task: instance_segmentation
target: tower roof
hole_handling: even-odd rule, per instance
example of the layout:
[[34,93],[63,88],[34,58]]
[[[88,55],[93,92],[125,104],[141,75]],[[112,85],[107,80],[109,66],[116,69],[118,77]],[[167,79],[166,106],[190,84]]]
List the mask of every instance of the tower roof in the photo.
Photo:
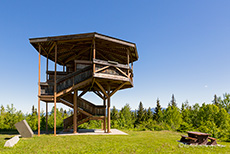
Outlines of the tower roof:
[[127,64],[127,50],[130,54],[130,63],[138,60],[138,55],[135,43],[130,42],[119,39],[101,34],[95,32],[93,33],[88,33],[69,35],[55,36],[47,37],[33,38],[29,38],[30,42],[37,51],[39,51],[39,43],[41,46],[41,54],[45,57],[49,56],[47,57],[54,62],[55,56],[55,43],[57,43],[58,51],[58,58],[57,63],[61,65],[65,65],[74,60],[90,60],[89,57],[91,57],[93,48],[93,41],[95,41],[96,57],[98,59],[110,60],[118,62],[122,64]]

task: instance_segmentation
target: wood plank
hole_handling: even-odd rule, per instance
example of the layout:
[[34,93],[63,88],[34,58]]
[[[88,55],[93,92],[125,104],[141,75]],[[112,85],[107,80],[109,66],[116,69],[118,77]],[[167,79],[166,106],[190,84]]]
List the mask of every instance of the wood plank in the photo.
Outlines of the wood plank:
[[95,72],[94,77],[98,78],[109,79],[114,80],[127,81],[131,82],[129,78],[123,76],[115,75],[100,73],[96,73]]
[[57,80],[57,45],[55,42],[55,67],[54,82],[54,136],[56,136],[56,103],[57,95],[56,88],[57,90],[57,85],[56,80],[57,82],[56,78]]
[[181,135],[182,137],[187,138],[194,141],[198,141],[196,140],[198,139],[190,137],[183,135]]
[[[41,46],[39,43],[39,61],[38,66],[39,64],[38,68],[39,66],[38,71],[38,96],[42,95],[41,94],[40,78],[41,70]],[[40,136],[40,97],[38,97],[38,136]]]
[[[96,59],[96,53],[95,42],[95,38],[93,38],[93,59]],[[93,63],[93,75],[95,72],[95,63]]]
[[60,96],[70,92],[71,91],[72,91],[77,88],[80,89],[78,88],[84,85],[89,84],[91,81],[92,83],[92,78],[90,78],[77,84],[73,86],[62,91],[58,93],[57,92],[57,97],[61,97]]
[[129,66],[123,64],[117,63],[119,64],[112,64],[107,61],[97,59],[93,59],[93,63],[98,64],[109,66],[113,66],[125,69],[129,69]]
[[88,91],[90,87],[86,87],[88,88],[85,88],[79,96],[80,97],[81,97],[88,92]]
[[[48,53],[47,55],[46,68],[46,72],[49,72],[48,71],[48,63],[49,59],[48,58]],[[48,81],[48,74],[46,73],[46,81]]]
[[46,101],[46,132],[48,135],[48,103]]
[[[106,132],[106,108],[104,108],[104,116],[103,123],[104,123],[103,126],[105,127],[103,127],[105,134]],[[106,96],[104,94],[103,105],[106,106]]]
[[[117,67],[114,67],[125,76],[128,78],[130,77],[127,75],[127,74]],[[129,75],[129,71],[128,69],[128,73]]]
[[106,66],[104,67],[99,69],[95,71],[95,73],[99,72],[110,67],[111,66]]
[[72,108],[74,108],[74,105],[66,100],[61,98],[60,99],[59,98],[60,102]]
[[74,108],[73,123],[73,133],[77,133],[77,100],[78,90],[76,90],[78,89],[74,90],[74,94],[73,98],[74,102]]
[[108,95],[107,93],[108,96],[107,101],[107,133],[108,133],[112,132],[110,130],[110,85],[108,85],[107,91]]
[[95,34],[95,37],[98,38],[108,41],[120,44],[132,47],[135,47],[135,44],[124,41],[119,39],[119,40],[115,38],[110,37],[99,34]]
[[103,97],[99,91],[93,91],[94,93],[102,99],[103,99]]
[[88,116],[93,116],[93,115],[79,108],[78,109],[79,112]]
[[92,61],[86,60],[74,60],[75,63],[80,64],[92,64]]
[[[81,51],[77,54],[74,56],[69,57],[69,58],[64,61],[65,64],[72,60],[73,60],[82,54],[89,50],[91,48],[87,48],[87,49]],[[75,52],[74,51],[74,53],[75,53]]]

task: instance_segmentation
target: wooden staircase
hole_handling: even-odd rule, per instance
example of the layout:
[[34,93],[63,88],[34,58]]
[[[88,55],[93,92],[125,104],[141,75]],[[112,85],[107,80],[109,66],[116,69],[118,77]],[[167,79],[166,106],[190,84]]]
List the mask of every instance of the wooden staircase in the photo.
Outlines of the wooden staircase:
[[[90,120],[104,120],[105,112],[105,110],[106,106],[100,105],[95,105],[92,103],[82,98],[78,97],[77,100],[78,104],[77,102],[77,124],[78,126]],[[68,106],[72,108],[74,107],[73,102],[73,94],[71,93],[68,94],[60,98],[59,97],[59,101]],[[73,115],[65,119],[64,120],[64,129],[67,130],[71,128],[72,128],[73,124]]]

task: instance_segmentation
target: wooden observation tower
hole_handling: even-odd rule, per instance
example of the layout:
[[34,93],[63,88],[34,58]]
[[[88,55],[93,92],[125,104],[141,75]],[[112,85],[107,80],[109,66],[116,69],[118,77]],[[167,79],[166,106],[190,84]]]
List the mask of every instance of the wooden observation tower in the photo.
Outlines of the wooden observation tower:
[[[133,62],[138,60],[138,55],[135,43],[133,43],[122,40],[97,33],[87,33],[83,34],[69,35],[51,37],[33,38],[29,39],[31,44],[39,52],[38,87],[38,135],[40,135],[40,101],[44,101],[46,104],[46,116],[48,112],[48,103],[54,103],[54,135],[56,135],[56,103],[62,103],[74,109],[74,114],[66,119],[64,121],[64,129],[72,128],[75,134],[77,131],[77,126],[90,120],[102,120],[103,124],[103,128],[105,132],[110,132],[110,97],[119,90],[133,87]],[[93,92],[103,100],[103,105],[96,105],[82,98],[81,97],[88,92]],[[46,64],[46,82],[40,82],[41,62],[41,55],[47,59]],[[54,61],[54,70],[49,70],[48,65],[49,60]],[[57,71],[57,64],[63,67],[63,71]],[[106,128],[106,120],[107,122],[107,131]],[[47,124],[46,125],[46,129],[48,129]]]

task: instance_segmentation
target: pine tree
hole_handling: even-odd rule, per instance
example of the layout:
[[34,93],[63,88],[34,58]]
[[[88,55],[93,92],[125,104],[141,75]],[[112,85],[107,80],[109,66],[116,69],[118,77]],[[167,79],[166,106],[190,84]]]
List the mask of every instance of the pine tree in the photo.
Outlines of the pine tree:
[[161,107],[159,98],[157,98],[157,105],[154,110],[154,112],[153,119],[157,121],[158,123],[159,121],[160,116],[162,113],[162,108]]
[[176,101],[173,93],[172,95],[171,106],[177,107]]
[[215,93],[214,97],[213,101],[212,101],[214,105],[215,105],[220,108],[221,108],[221,103],[220,105],[221,101],[221,98],[219,96],[218,98],[216,94]]
[[137,123],[141,123],[143,121],[144,115],[144,110],[142,102],[140,102],[139,107],[137,113]]
[[111,120],[117,120],[119,118],[119,114],[117,109],[116,109],[114,105],[111,111]]
[[150,107],[149,107],[147,111],[147,120],[152,119],[153,118],[153,114]]

